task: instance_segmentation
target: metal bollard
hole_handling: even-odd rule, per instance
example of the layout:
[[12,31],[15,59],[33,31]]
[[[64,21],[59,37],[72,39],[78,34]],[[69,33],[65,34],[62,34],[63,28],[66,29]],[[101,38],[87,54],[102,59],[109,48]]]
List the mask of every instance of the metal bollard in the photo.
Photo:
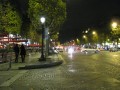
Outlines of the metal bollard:
[[10,57],[9,62],[9,66],[8,70],[11,69],[12,65],[11,66],[12,56],[12,52],[10,52]]
[[9,69],[11,69],[11,58],[10,56],[9,65]]

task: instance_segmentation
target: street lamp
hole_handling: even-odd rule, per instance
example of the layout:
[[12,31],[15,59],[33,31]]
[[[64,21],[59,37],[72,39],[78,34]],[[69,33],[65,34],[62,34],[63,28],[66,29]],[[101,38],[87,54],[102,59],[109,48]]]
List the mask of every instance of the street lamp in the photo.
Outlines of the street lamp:
[[45,28],[44,25],[45,21],[45,17],[41,17],[40,20],[42,24],[42,45],[41,52],[41,56],[40,60],[44,61],[45,60],[44,51],[44,35],[45,37],[44,32]]
[[92,38],[94,45],[95,43],[97,48],[98,39],[98,35],[96,31],[92,31]]
[[86,37],[84,34],[83,36],[84,40]]
[[115,22],[113,22],[112,25],[113,28],[116,28],[117,27],[117,23]]
[[88,39],[86,35],[83,35],[84,43],[87,43],[87,39]]
[[97,33],[94,31],[91,33],[94,35]]

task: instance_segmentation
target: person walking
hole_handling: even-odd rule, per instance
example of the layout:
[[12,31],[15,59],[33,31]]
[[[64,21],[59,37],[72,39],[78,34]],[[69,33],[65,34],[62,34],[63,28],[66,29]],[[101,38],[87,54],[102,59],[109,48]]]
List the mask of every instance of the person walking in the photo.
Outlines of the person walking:
[[26,52],[24,45],[22,44],[20,48],[20,53],[22,61],[23,62],[25,62],[25,58]]
[[13,47],[15,54],[15,63],[18,63],[19,51],[19,49],[18,44],[15,44],[14,49]]

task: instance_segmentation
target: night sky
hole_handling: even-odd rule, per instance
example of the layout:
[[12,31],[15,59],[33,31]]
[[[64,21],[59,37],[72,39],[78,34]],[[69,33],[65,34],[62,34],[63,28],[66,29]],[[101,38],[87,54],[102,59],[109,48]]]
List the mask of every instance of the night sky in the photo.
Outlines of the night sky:
[[61,31],[60,32],[60,40],[63,41],[67,41],[75,38],[79,36],[79,35],[82,31],[92,27],[97,27],[98,29],[98,27],[102,28],[106,27],[106,26],[112,18],[116,17],[120,17],[120,0],[67,0],[67,18],[65,22]]

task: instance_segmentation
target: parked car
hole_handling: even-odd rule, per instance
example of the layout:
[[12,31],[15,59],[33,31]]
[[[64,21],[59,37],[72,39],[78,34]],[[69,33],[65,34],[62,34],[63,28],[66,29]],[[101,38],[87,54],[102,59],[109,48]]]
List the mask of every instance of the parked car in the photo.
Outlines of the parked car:
[[50,48],[49,51],[50,54],[58,54],[59,52],[55,49]]
[[63,50],[64,49],[60,48],[55,49],[59,52],[63,52]]
[[118,51],[118,49],[114,47],[109,49],[110,52],[114,52]]
[[81,52],[92,52],[96,53],[100,51],[99,49],[86,48],[81,48]]

